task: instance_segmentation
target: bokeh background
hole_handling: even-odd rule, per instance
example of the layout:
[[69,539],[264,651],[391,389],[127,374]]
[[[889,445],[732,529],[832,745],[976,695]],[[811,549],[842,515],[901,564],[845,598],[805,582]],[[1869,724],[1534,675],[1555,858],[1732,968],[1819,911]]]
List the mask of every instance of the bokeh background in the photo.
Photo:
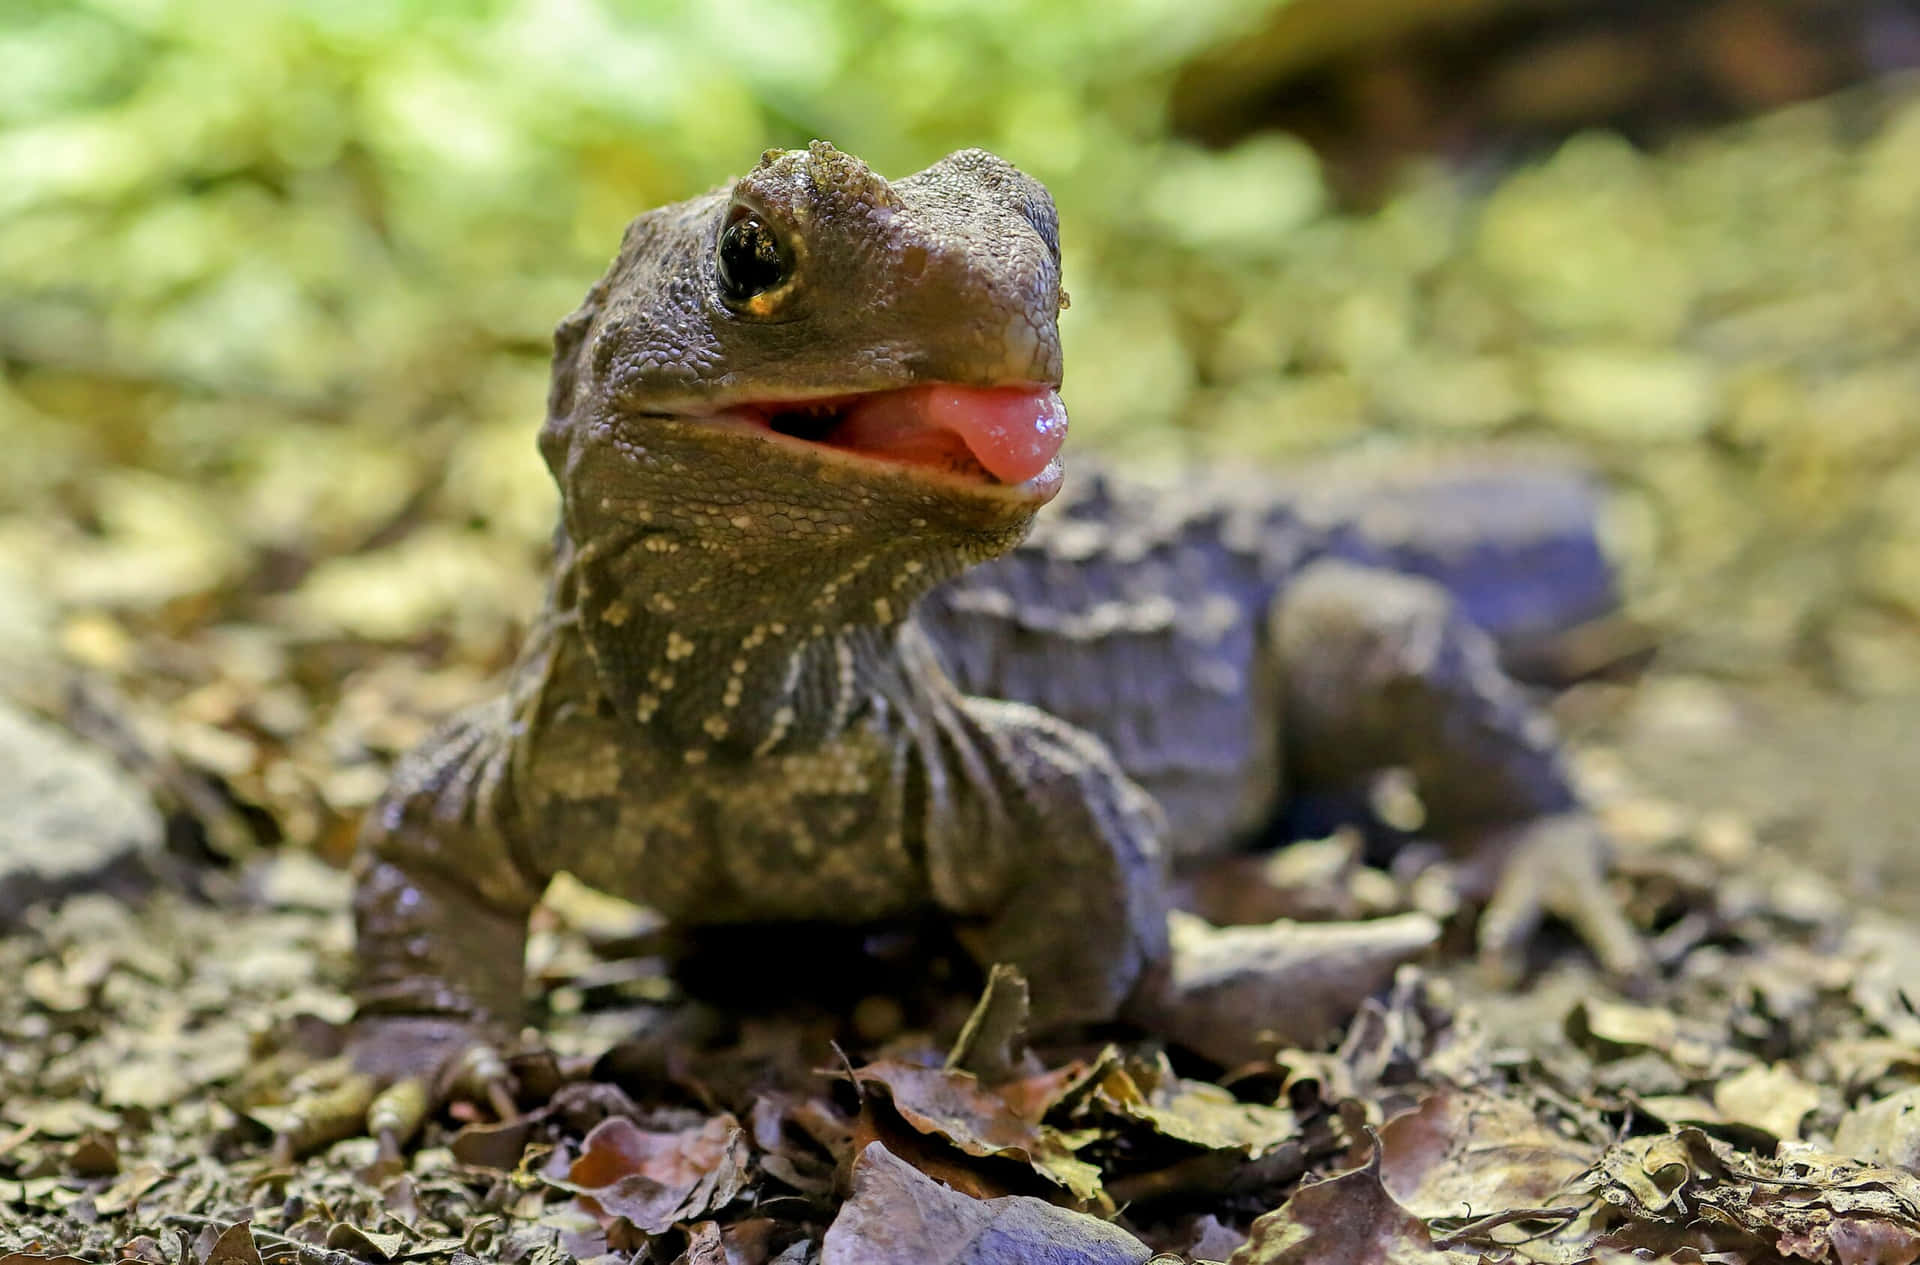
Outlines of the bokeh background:
[[1328,452],[1507,442],[1567,446],[1607,473],[1615,490],[1608,528],[1669,682],[1652,727],[1723,747],[1755,732],[1742,689],[1798,690],[1774,731],[1824,751],[1845,740],[1903,760],[1920,745],[1920,184],[1920,14],[1895,0],[1716,0],[1712,3],[1329,0],[522,0],[498,3],[361,0],[8,0],[0,13],[0,635],[8,690],[52,711],[81,678],[97,709],[124,716],[204,840],[227,852],[290,837],[339,855],[393,755],[500,669],[537,601],[554,497],[534,452],[550,330],[603,267],[630,216],[735,176],[765,149],[824,137],[898,176],[968,144],[991,147],[1045,180],[1060,204],[1071,309],[1064,318],[1075,445],[1162,467],[1195,457],[1285,463]]

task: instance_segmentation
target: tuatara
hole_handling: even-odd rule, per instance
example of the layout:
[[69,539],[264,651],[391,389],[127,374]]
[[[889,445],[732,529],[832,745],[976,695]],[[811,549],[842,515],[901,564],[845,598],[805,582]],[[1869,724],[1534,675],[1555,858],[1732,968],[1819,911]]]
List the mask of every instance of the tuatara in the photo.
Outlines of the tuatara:
[[[1196,476],[1159,491],[1088,472],[1063,496],[1057,213],[1044,186],[990,153],[969,149],[892,184],[853,157],[820,143],[770,153],[732,187],[639,216],[607,273],[558,328],[542,451],[564,499],[550,597],[503,696],[454,719],[405,761],[365,828],[356,899],[359,1008],[347,1080],[291,1131],[300,1145],[365,1125],[395,1144],[437,1094],[483,1091],[507,1109],[497,1043],[521,1015],[526,917],[560,871],[689,924],[871,920],[934,912],[982,964],[1012,963],[1026,975],[1040,1024],[1131,1018],[1224,1059],[1240,1056],[1276,1016],[1246,1013],[1243,1039],[1218,1040],[1220,1012],[1252,997],[1210,973],[1208,928],[1169,937],[1168,858],[1231,849],[1310,791],[1353,791],[1384,767],[1410,770],[1427,814],[1422,834],[1506,856],[1504,885],[1481,923],[1486,943],[1509,948],[1547,908],[1570,917],[1611,969],[1634,971],[1639,946],[1605,895],[1601,838],[1578,808],[1545,722],[1500,668],[1492,630],[1519,638],[1605,591],[1586,492],[1566,476],[1471,469],[1359,500],[1252,479]],[[1252,961],[1312,953],[1312,933],[1276,924]],[[1540,586],[1487,583],[1503,559],[1521,562]]]

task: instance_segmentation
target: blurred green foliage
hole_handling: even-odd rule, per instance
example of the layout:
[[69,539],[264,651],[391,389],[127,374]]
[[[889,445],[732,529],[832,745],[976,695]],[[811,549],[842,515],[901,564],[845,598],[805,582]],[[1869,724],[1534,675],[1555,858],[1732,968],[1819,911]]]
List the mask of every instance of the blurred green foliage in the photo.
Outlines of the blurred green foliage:
[[392,639],[462,621],[484,645],[534,605],[554,494],[533,450],[551,329],[601,270],[633,214],[737,176],[765,149],[825,137],[898,177],[968,144],[993,148],[1047,182],[1061,208],[1070,308],[1062,322],[1076,443],[1150,457],[1185,450],[1253,461],[1353,445],[1534,435],[1590,452],[1624,485],[1622,539],[1639,575],[1666,575],[1675,609],[1700,606],[1693,578],[1769,568],[1784,577],[1737,620],[1771,662],[1844,615],[1899,634],[1920,607],[1910,489],[1919,475],[1920,89],[1898,86],[1853,104],[1817,102],[1648,153],[1604,132],[1578,135],[1529,165],[1411,163],[1373,214],[1333,214],[1315,153],[1279,131],[1207,152],[1167,134],[1166,97],[1181,63],[1258,25],[1277,0],[10,0],[0,6],[0,452],[0,642],[74,611],[157,612],[174,621],[264,616],[301,630]]
[[[253,406],[315,417],[375,407],[400,427],[459,406],[489,414],[503,392],[525,411],[539,392],[514,366],[489,365],[489,351],[541,356],[548,331],[609,257],[626,219],[744,171],[764,148],[826,137],[897,176],[968,144],[994,148],[1047,180],[1062,205],[1076,284],[1127,284],[1127,244],[1183,221],[1187,197],[1167,197],[1182,160],[1161,136],[1163,83],[1182,53],[1265,6],[1247,0],[690,0],[686,3],[174,0],[14,1],[0,17],[0,343],[12,363],[54,372],[4,407],[14,425],[33,413],[76,423],[106,447],[92,456],[173,466],[179,444],[212,450],[260,423]],[[201,399],[252,402],[225,423],[202,410],[183,428],[154,413],[184,391]],[[1225,215],[1195,228],[1203,235],[1269,237],[1272,223],[1217,200]],[[1318,197],[1310,159],[1281,145],[1279,181],[1307,175],[1306,203]],[[45,485],[43,468],[7,479],[16,493]],[[93,390],[65,391],[60,376],[91,378]]]

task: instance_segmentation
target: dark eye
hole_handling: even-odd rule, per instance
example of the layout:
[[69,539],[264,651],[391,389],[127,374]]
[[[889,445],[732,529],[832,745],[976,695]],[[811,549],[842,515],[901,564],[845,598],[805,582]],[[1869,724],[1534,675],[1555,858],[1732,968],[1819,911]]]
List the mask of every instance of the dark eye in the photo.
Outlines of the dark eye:
[[716,264],[720,290],[729,301],[740,303],[779,286],[786,278],[789,264],[778,238],[764,221],[748,213],[731,223],[724,231],[719,242]]

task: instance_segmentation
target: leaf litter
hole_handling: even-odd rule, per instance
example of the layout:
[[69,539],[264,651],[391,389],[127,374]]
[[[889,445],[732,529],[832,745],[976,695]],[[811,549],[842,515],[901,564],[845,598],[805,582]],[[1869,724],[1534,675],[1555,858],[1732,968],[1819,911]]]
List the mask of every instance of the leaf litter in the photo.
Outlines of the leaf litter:
[[[0,670],[8,693],[111,750],[155,792],[187,877],[135,906],[98,894],[39,911],[1,939],[0,1263],[130,1260],[169,1265],[618,1260],[674,1265],[896,1261],[1198,1261],[1771,1262],[1903,1265],[1920,1259],[1920,937],[1751,843],[1759,825],[1699,817],[1629,789],[1603,805],[1623,842],[1620,891],[1667,969],[1642,996],[1618,996],[1566,954],[1545,960],[1525,991],[1492,989],[1463,968],[1403,968],[1334,1040],[1226,1072],[1134,1038],[1054,1048],[1026,1042],[1016,980],[991,985],[967,1037],[942,1013],[913,1014],[887,1032],[820,1009],[748,1015],[686,996],[658,960],[609,961],[647,941],[644,916],[541,914],[534,937],[548,1060],[519,1063],[528,1117],[503,1127],[446,1113],[401,1172],[378,1170],[368,1141],[346,1141],[287,1170],[269,1162],[258,1123],[289,1075],[336,1041],[351,948],[342,862],[391,761],[501,671],[542,582],[552,503],[525,432],[546,383],[540,357],[515,343],[488,373],[449,353],[441,375],[398,363],[339,417],[267,395],[234,403],[157,392],[138,418],[150,466],[38,478],[35,442],[113,408],[114,374],[77,381],[87,398],[18,446],[41,511],[9,521]],[[1242,902],[1236,917],[1320,920],[1430,913],[1410,884],[1364,864],[1350,838],[1245,863],[1195,901]],[[1661,449],[1637,477],[1680,508],[1712,502],[1690,452]],[[1826,462],[1814,409],[1807,460],[1739,458],[1759,470],[1797,471]],[[1673,511],[1679,534],[1721,546],[1745,533]],[[1760,596],[1820,613],[1826,588],[1773,586]],[[481,419],[472,442],[451,444],[446,409]],[[1375,258],[1361,220],[1323,226]],[[38,407],[58,402],[57,376],[30,386]],[[212,478],[204,454],[217,450],[236,475]],[[48,583],[14,585],[16,561]]]
[[[41,982],[0,996],[6,1042],[0,1111],[0,1242],[16,1259],[119,1256],[175,1264],[445,1260],[710,1262],[1110,1260],[1432,1262],[1766,1261],[1898,1265],[1920,1260],[1920,1026],[1900,993],[1920,938],[1872,915],[1808,917],[1807,876],[1784,865],[1747,867],[1741,883],[1684,885],[1717,933],[1638,999],[1613,994],[1570,955],[1522,992],[1489,989],[1470,971],[1406,967],[1329,1048],[1293,1049],[1226,1077],[1137,1040],[1066,1048],[1030,1043],[1018,977],[996,974],[967,1022],[864,1044],[806,1011],[708,1027],[673,1058],[646,1044],[594,1048],[610,1015],[629,1028],[699,1014],[704,1001],[604,993],[604,1005],[543,1018],[555,1054],[515,1065],[546,1095],[515,1125],[442,1126],[401,1173],[377,1171],[365,1140],[344,1142],[290,1170],[272,1168],[249,1115],[344,1016],[336,986],[348,963],[343,885],[308,882],[299,858],[271,855],[240,871],[211,901],[163,891],[137,907],[93,896],[73,899],[0,944],[0,968]],[[1633,859],[1628,897],[1678,890],[1654,849]],[[583,972],[599,960],[584,928],[607,919],[544,923]],[[1682,869],[1698,861],[1684,841],[1664,846]]]

